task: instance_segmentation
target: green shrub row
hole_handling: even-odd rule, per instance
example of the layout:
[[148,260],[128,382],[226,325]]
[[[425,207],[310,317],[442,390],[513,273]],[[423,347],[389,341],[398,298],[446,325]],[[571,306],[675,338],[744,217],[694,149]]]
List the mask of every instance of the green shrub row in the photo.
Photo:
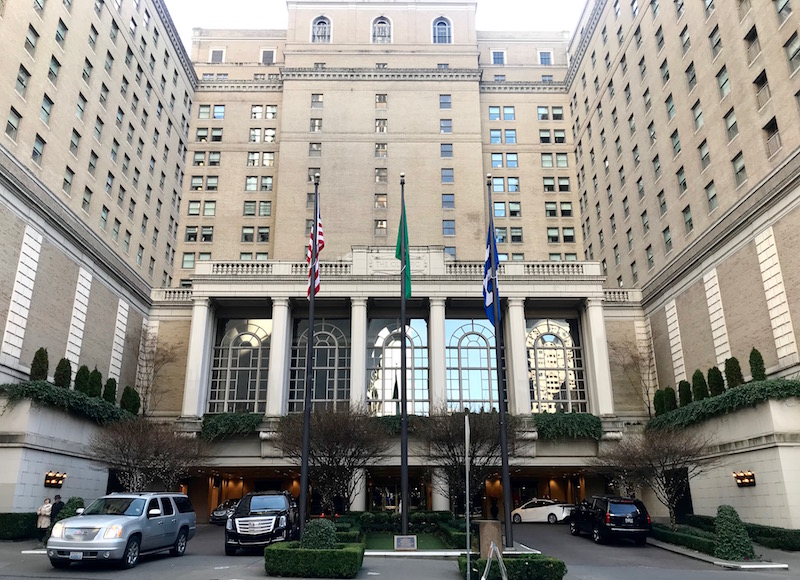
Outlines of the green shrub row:
[[265,548],[265,568],[267,576],[314,578],[354,578],[362,567],[365,546],[361,543],[341,544],[334,549],[314,550],[300,548],[300,542],[278,542]]
[[[539,554],[524,554],[522,555],[511,555],[503,557],[509,580],[561,580],[567,573],[566,563],[558,559]],[[481,578],[486,566],[486,560],[472,558],[471,563],[471,578]],[[487,576],[487,580],[501,580],[500,566],[494,561]],[[467,567],[466,556],[459,556],[459,569],[462,577],[466,578]]]
[[671,530],[666,526],[655,524],[652,527],[651,536],[657,540],[686,547],[710,555],[714,555],[714,551],[715,543],[714,539],[697,535],[684,530],[676,532]]
[[251,434],[256,430],[263,420],[263,414],[253,413],[224,413],[222,414],[208,414],[204,415],[201,431],[201,437],[210,441],[223,439],[230,437]]
[[[448,547],[455,549],[462,549],[466,546],[467,538],[465,527],[457,528],[454,524],[440,523],[438,527],[437,534]],[[473,546],[477,544],[477,534],[473,534],[471,539]]]
[[755,556],[752,542],[736,510],[731,505],[720,505],[717,510],[716,527],[715,556],[723,560],[736,561],[753,560]]
[[734,389],[730,389],[720,395],[693,402],[685,406],[651,419],[647,425],[647,429],[682,428],[699,423],[711,418],[727,414],[743,408],[752,407],[768,400],[780,400],[792,397],[800,397],[800,381],[781,379],[751,382]]
[[[769,548],[778,549],[789,551],[800,551],[800,529],[791,529],[748,523],[744,522],[744,526],[753,542]],[[705,516],[693,514],[688,514],[681,519],[687,524],[708,531],[714,531],[716,526],[716,518],[711,516]]]
[[567,439],[591,439],[599,441],[602,435],[602,424],[600,418],[588,413],[538,413],[531,416],[537,428],[539,440],[557,441]]
[[12,404],[24,399],[29,399],[39,404],[63,409],[72,414],[90,419],[99,424],[104,425],[128,418],[133,418],[130,413],[98,397],[89,397],[85,393],[57,387],[45,381],[34,381],[25,383],[0,385],[0,392],[8,396]]
[[359,543],[361,540],[361,535],[360,531],[356,530],[341,531],[337,530],[336,533],[336,543],[340,544],[355,543]]
[[37,538],[37,514],[33,512],[31,513],[0,513],[0,540],[19,540]]

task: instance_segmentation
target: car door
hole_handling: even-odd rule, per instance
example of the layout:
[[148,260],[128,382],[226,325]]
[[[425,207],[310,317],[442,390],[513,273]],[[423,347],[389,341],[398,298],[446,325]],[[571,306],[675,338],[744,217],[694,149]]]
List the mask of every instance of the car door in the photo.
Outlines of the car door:
[[[143,535],[141,545],[141,551],[147,551],[162,547],[164,521],[161,510],[161,507],[157,498],[151,498],[148,502],[145,510],[143,524]],[[151,515],[151,510],[156,510],[158,515]]]
[[171,546],[177,538],[178,530],[178,521],[176,512],[171,499],[168,497],[161,497],[162,512],[164,524],[163,529],[162,546]]
[[543,500],[539,500],[534,502],[530,510],[530,519],[527,521],[536,522],[542,522],[546,521],[546,509],[547,503]]

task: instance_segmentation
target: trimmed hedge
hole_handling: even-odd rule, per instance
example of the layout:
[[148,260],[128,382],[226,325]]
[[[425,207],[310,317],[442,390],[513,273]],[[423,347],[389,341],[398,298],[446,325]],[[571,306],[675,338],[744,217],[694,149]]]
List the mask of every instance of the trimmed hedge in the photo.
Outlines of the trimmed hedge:
[[727,414],[743,408],[752,407],[769,400],[781,400],[793,397],[800,397],[800,381],[781,379],[753,382],[728,391],[717,396],[695,402],[650,420],[647,425],[647,429],[682,428],[699,423],[711,418]]
[[[566,564],[560,560],[540,554],[525,554],[521,555],[509,555],[503,558],[509,580],[561,580],[567,573]],[[470,563],[473,578],[480,578],[486,566],[486,560],[473,558]],[[487,580],[501,580],[500,566],[493,562],[487,576]],[[466,562],[466,556],[459,556],[459,569],[462,577],[466,578],[467,567]]]
[[753,381],[757,381],[766,380],[767,377],[765,365],[762,354],[753,346],[749,356],[749,363],[751,371],[751,377]]
[[139,413],[141,402],[140,396],[138,392],[130,386],[126,386],[122,393],[119,404],[121,409],[123,409],[135,416]]
[[42,347],[35,352],[32,362],[29,377],[31,381],[47,381],[49,372],[49,368],[48,353],[46,348]]
[[264,415],[259,413],[221,413],[223,414],[204,415],[201,431],[201,437],[210,441],[223,439],[236,436],[249,435],[255,432],[258,427],[264,419]]
[[[789,529],[744,522],[744,526],[753,542],[769,548],[778,549],[789,551],[800,551],[800,529]],[[716,518],[711,516],[707,516],[692,514],[687,514],[681,519],[687,524],[707,531],[714,532],[716,525]]]
[[567,439],[592,439],[598,441],[602,438],[602,423],[599,417],[589,413],[538,413],[531,416],[537,428],[539,440],[557,441]]
[[37,538],[38,531],[36,526],[37,520],[37,514],[33,512],[31,513],[0,513],[0,540],[20,540]]
[[278,542],[266,547],[264,552],[266,576],[313,578],[354,578],[359,572],[362,566],[365,547],[362,543],[341,544],[333,549],[323,549],[317,550],[300,548],[300,542]]
[[669,527],[655,524],[652,527],[651,536],[657,540],[690,548],[709,555],[714,555],[715,539],[691,533],[684,529],[677,531],[672,531]]
[[738,561],[753,560],[755,556],[751,540],[736,510],[731,505],[720,505],[717,510],[716,527],[716,537],[714,555],[719,558],[731,561]]
[[28,399],[42,405],[64,409],[71,414],[90,419],[100,425],[109,424],[123,419],[132,418],[131,414],[99,398],[89,397],[84,393],[54,386],[48,382],[38,381],[16,384],[0,384],[0,394],[6,394],[12,404],[24,399]]

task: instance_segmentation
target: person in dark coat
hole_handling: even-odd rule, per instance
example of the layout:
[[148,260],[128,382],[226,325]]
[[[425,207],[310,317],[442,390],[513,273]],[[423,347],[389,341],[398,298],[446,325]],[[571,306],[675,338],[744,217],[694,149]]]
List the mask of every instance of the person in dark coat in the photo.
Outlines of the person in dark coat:
[[50,517],[51,526],[57,521],[57,517],[60,512],[64,507],[64,503],[61,499],[61,495],[55,495],[54,499],[54,503],[52,505]]

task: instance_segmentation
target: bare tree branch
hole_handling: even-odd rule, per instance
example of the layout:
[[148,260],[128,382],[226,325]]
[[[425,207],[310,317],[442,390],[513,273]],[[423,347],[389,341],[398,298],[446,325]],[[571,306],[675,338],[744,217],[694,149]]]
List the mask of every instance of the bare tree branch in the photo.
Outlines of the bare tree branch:
[[612,365],[620,370],[632,388],[638,393],[646,407],[649,417],[653,416],[652,399],[657,386],[655,374],[655,356],[649,336],[643,340],[634,340],[626,339],[619,342],[609,343],[609,358]]
[[182,348],[182,343],[175,344],[164,341],[159,342],[157,332],[154,328],[143,327],[138,349],[136,380],[136,384],[141,400],[142,415],[147,416],[153,409],[157,408],[159,404],[168,390],[166,385],[159,383],[159,375],[165,366],[175,361]]

